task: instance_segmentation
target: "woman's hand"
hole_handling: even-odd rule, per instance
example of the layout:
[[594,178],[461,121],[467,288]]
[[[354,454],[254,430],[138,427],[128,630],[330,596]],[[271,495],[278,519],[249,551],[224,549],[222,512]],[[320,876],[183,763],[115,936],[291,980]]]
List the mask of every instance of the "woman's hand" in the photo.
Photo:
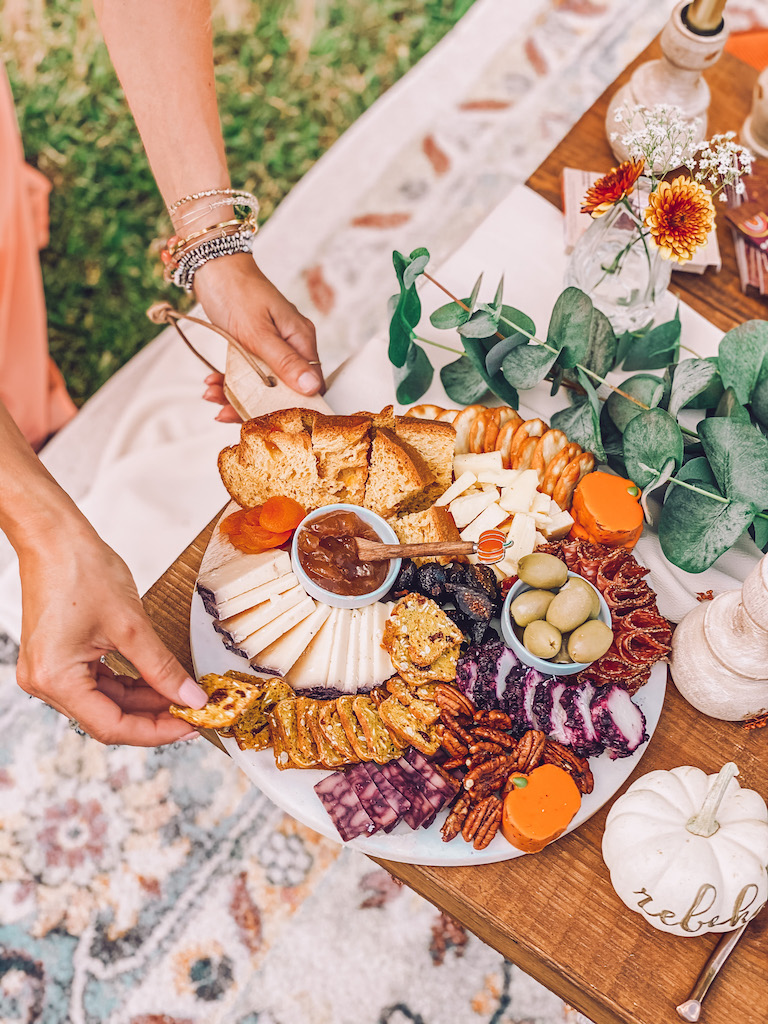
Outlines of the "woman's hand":
[[[104,543],[83,519],[37,535],[37,542],[19,550],[23,613],[21,645],[16,678],[24,691],[44,701],[63,714],[76,720],[88,734],[105,744],[160,745],[195,735],[188,724],[171,716],[167,708],[171,702],[200,709],[206,702],[206,695],[162,644],[144,611],[133,580],[125,563]],[[117,650],[143,675],[138,679],[115,675],[99,661],[102,655]]]
[[[315,329],[312,323],[299,312],[261,272],[249,254],[236,254],[208,261],[195,275],[195,293],[211,321],[231,334],[243,345],[262,359],[279,378],[299,394],[310,395],[324,391],[324,381],[317,353]],[[221,375],[215,375],[205,381],[209,386],[204,398],[226,406],[216,419],[234,423],[240,419],[224,398]]]

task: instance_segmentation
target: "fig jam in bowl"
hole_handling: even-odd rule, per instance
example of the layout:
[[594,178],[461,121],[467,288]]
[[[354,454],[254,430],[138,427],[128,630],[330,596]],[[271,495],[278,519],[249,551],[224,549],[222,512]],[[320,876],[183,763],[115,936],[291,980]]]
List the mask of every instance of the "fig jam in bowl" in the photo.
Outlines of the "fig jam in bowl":
[[393,586],[401,565],[401,559],[363,562],[357,557],[353,537],[358,536],[391,544],[399,542],[394,530],[378,515],[363,507],[349,504],[334,504],[320,507],[307,515],[295,531],[291,548],[292,568],[304,590],[314,599],[329,606],[341,608],[360,608],[383,599]]

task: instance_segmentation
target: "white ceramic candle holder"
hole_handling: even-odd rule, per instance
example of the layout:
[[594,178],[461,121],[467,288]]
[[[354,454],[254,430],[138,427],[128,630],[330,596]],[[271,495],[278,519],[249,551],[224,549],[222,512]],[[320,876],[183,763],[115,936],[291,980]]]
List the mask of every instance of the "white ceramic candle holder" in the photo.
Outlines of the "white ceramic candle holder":
[[[702,141],[706,135],[710,90],[701,73],[713,65],[719,58],[729,34],[725,18],[719,31],[706,35],[694,33],[686,24],[683,15],[689,3],[683,2],[675,8],[661,35],[662,58],[644,63],[636,69],[627,83],[619,89],[610,102],[606,118],[606,131],[610,145],[618,161],[625,161],[629,155],[622,141],[622,125],[615,120],[617,111],[638,105],[649,108],[659,104],[674,104],[682,109],[685,119],[691,122],[700,118],[696,141]],[[618,138],[610,138],[618,132]]]
[[757,157],[768,157],[768,67],[759,76],[754,88],[752,108],[742,128],[742,141]]

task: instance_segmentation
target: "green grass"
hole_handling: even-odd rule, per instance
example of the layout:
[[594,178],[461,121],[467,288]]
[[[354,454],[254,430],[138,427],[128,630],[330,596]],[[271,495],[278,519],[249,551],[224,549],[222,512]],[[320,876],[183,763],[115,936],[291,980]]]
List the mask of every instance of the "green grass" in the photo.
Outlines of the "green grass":
[[[7,63],[27,158],[53,181],[50,246],[42,253],[51,353],[63,371],[74,399],[80,404],[158,332],[145,316],[147,306],[165,296],[178,305],[183,294],[163,283],[157,256],[170,227],[132,120],[91,14],[66,0],[51,0],[45,7],[45,23],[33,39],[7,34],[0,53]],[[220,109],[233,184],[255,191],[261,201],[262,223],[293,186],[342,132],[441,38],[469,8],[474,0],[301,0],[258,3],[253,0],[218,0],[215,7],[215,55]],[[306,14],[315,17],[312,31],[307,31]]]

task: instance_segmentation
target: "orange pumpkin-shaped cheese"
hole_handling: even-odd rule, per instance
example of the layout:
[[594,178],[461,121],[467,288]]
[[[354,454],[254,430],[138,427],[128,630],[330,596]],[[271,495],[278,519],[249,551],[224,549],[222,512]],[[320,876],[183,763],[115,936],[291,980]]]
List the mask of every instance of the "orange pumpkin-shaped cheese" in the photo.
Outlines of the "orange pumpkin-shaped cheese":
[[643,512],[639,502],[640,490],[632,481],[607,472],[598,471],[588,474],[580,481],[574,492],[571,512],[574,522],[571,533],[574,537],[611,547],[622,547],[629,551],[633,548],[642,533],[643,525]]
[[[501,831],[510,844],[526,853],[538,852],[563,833],[579,809],[581,802],[581,794],[571,775],[562,768],[549,764],[545,764],[533,769],[528,775],[514,774],[509,781],[510,790],[504,798]],[[515,780],[521,780],[516,786]]]

